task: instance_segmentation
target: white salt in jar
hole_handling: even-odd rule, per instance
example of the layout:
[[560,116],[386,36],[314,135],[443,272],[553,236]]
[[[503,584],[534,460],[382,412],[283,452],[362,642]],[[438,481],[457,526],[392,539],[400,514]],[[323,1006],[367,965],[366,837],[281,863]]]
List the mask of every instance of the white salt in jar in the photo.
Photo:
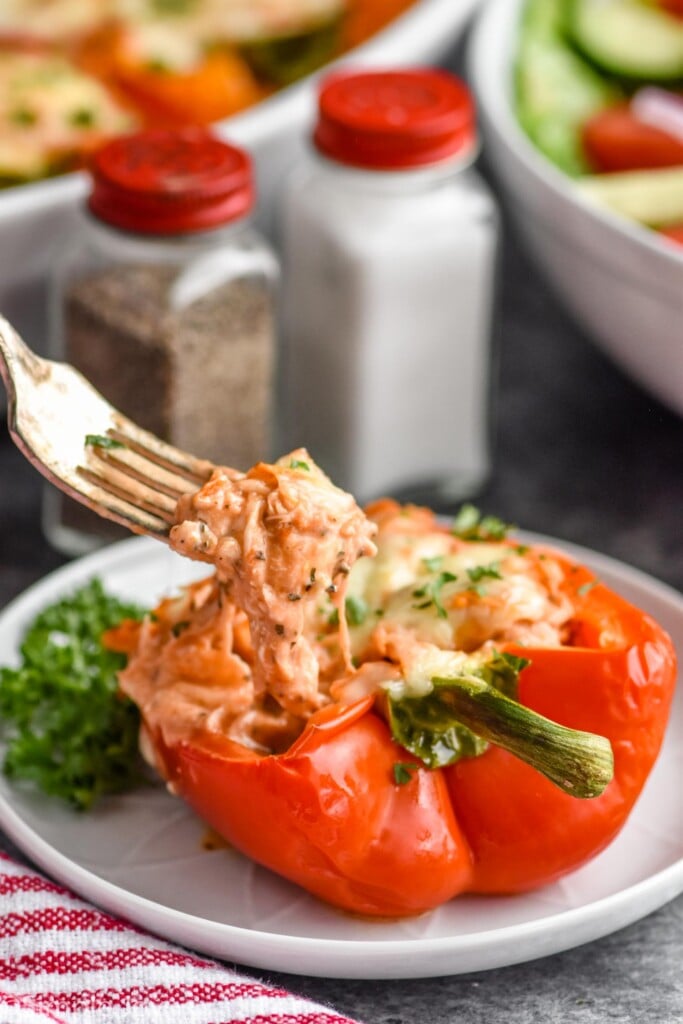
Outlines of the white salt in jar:
[[473,495],[488,475],[491,342],[499,222],[493,198],[472,167],[477,150],[473,103],[464,84],[444,71],[418,70],[334,74],[323,84],[313,150],[285,185],[282,204],[284,354],[282,358],[282,401],[286,448],[305,444],[335,481],[363,499],[406,489],[435,489],[435,495],[455,499]]

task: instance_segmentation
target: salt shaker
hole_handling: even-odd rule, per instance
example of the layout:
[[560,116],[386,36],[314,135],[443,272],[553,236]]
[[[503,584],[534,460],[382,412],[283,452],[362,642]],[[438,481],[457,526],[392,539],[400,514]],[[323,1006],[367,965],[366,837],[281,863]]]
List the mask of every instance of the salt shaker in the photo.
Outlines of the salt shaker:
[[337,483],[364,499],[409,488],[452,499],[473,495],[488,473],[491,343],[499,226],[494,200],[472,167],[477,151],[474,106],[466,85],[445,71],[424,70],[337,72],[323,82],[312,150],[294,171],[283,192],[281,211],[285,339],[282,373],[282,402],[286,447],[307,446]]
[[[276,259],[267,243],[250,227],[248,218],[254,202],[252,167],[248,154],[197,128],[178,132],[150,131],[113,140],[97,154],[92,165],[92,190],[75,232],[66,240],[52,280],[51,354],[76,366],[112,404],[142,426],[183,449],[216,462],[244,469],[269,455],[275,347],[275,291],[279,273]],[[115,528],[50,487],[45,492],[43,521],[48,540],[67,554],[83,553],[117,534]]]

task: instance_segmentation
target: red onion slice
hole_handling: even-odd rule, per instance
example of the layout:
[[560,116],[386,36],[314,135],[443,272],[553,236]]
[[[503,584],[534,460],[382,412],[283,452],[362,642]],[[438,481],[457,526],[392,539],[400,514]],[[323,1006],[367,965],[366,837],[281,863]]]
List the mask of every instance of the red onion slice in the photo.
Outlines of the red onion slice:
[[638,120],[661,130],[683,142],[683,95],[652,86],[646,86],[637,91],[631,101],[631,110]]

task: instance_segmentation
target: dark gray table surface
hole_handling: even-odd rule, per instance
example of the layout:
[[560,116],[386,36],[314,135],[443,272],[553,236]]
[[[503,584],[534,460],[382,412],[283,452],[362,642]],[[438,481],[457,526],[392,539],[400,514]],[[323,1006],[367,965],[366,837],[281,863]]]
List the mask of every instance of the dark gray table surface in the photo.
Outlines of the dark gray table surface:
[[[510,233],[506,232],[501,291],[499,367],[495,416],[493,473],[477,504],[527,529],[579,543],[622,559],[683,591],[683,422],[630,382],[593,347],[584,334],[567,318]],[[683,1021],[683,896],[635,925],[583,947],[524,965],[463,976],[402,982],[322,980],[255,972],[371,1024],[447,1024],[528,1024],[532,1022],[674,1024]],[[44,543],[40,529],[40,479],[12,446],[4,426],[0,428],[0,605],[64,561]],[[0,847],[10,845],[0,832]]]

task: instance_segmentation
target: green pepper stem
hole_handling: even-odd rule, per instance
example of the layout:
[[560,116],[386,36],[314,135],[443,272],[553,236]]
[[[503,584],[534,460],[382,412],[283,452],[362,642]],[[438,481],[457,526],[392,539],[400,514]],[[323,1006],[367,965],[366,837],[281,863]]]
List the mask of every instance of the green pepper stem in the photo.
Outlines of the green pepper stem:
[[581,798],[592,798],[601,794],[613,777],[613,754],[609,740],[600,735],[571,729],[553,722],[503,694],[476,677],[467,675],[455,678],[433,680],[442,708],[478,736],[506,750],[536,769],[570,795]]

